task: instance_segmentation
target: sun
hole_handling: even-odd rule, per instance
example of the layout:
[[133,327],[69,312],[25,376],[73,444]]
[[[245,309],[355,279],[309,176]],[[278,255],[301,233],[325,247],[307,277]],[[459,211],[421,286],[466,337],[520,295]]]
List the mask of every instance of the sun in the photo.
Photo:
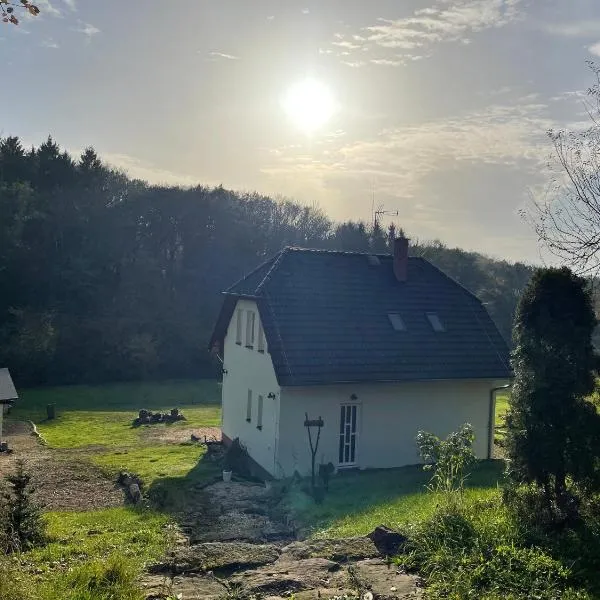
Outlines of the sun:
[[282,105],[285,112],[295,125],[307,133],[311,133],[325,125],[333,116],[336,108],[334,98],[329,88],[319,81],[312,79],[306,79],[295,84],[287,91],[282,100]]

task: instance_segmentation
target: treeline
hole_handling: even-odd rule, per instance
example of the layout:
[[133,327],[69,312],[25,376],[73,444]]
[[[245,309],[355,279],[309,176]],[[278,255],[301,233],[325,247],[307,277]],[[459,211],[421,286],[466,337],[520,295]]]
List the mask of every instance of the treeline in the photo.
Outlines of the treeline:
[[[219,372],[205,348],[221,301],[220,292],[263,260],[287,245],[359,251],[388,252],[390,231],[360,222],[333,223],[321,210],[286,200],[277,200],[254,193],[238,193],[221,188],[151,186],[104,165],[90,147],[78,159],[65,152],[51,139],[27,151],[16,137],[0,138],[0,365],[9,367],[20,385],[90,382],[145,378],[210,376]],[[517,297],[531,275],[530,267],[491,260],[478,254],[444,247],[441,243],[415,243],[412,254],[422,254],[479,296],[487,305],[502,332],[508,339]]]

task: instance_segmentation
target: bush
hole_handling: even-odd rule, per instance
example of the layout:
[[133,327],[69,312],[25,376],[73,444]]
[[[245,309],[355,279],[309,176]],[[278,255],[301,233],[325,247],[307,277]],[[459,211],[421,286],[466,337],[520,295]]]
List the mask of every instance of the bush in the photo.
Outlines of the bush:
[[468,475],[467,470],[475,461],[475,456],[472,449],[474,434],[472,426],[465,423],[458,431],[450,434],[446,439],[442,440],[433,434],[425,431],[419,431],[416,438],[416,442],[422,459],[425,463],[424,470],[433,470],[433,475],[429,485],[431,490],[445,493],[462,492],[465,480]]
[[417,570],[427,579],[429,598],[527,599],[556,600],[562,598],[588,598],[584,592],[575,592],[570,588],[575,582],[572,571],[539,547],[522,547],[518,531],[501,517],[495,521],[494,510],[503,511],[498,505],[464,507],[458,504],[446,504],[439,507],[431,518],[414,527],[409,534],[408,553],[403,559],[404,565],[410,569]]
[[31,497],[33,490],[30,484],[31,476],[25,472],[23,464],[20,460],[17,464],[17,472],[6,477],[9,487],[3,494],[0,518],[2,540],[2,544],[6,553],[22,551],[29,549],[44,542],[45,538],[45,524],[42,517],[41,510],[33,501]]

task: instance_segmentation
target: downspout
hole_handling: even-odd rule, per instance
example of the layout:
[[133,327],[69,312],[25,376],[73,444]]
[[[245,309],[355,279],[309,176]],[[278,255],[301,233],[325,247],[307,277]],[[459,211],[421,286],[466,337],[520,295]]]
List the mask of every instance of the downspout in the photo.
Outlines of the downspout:
[[489,408],[488,431],[488,445],[487,460],[492,459],[494,438],[495,420],[495,400],[496,392],[510,388],[512,384],[509,383],[502,386],[492,388],[490,391],[489,400]]

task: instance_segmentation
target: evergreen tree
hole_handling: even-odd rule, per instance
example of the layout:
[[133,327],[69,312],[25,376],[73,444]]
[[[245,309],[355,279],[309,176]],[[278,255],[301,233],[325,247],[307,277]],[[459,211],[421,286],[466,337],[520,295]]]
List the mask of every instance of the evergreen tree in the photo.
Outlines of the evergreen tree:
[[45,535],[45,528],[40,509],[31,498],[33,490],[30,484],[31,476],[26,472],[22,461],[18,461],[16,472],[6,477],[11,489],[4,494],[3,519],[2,527],[6,541],[5,551],[23,551],[43,542]]
[[590,290],[585,280],[575,275],[567,268],[537,270],[518,303],[514,332],[515,347],[512,362],[516,374],[506,421],[507,427],[506,445],[509,476],[517,483],[533,483],[542,491],[548,506],[564,513],[569,507],[568,481],[588,489],[598,484],[598,459],[600,447],[600,422],[595,409],[585,398],[593,391],[595,360],[591,338],[596,323]]

